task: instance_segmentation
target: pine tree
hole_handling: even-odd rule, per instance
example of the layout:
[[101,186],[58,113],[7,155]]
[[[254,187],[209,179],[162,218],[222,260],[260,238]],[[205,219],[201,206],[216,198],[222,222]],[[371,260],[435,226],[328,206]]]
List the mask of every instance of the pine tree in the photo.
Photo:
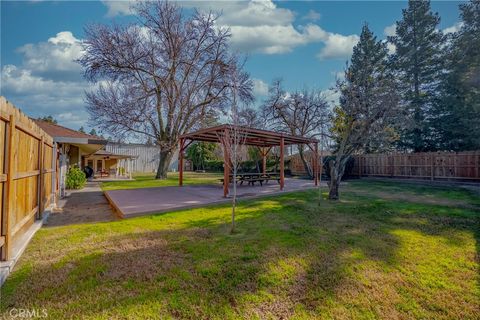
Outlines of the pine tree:
[[49,115],[47,116],[45,116],[41,118],[37,118],[40,120],[50,123],[54,124],[58,124],[58,122],[53,116]]
[[480,136],[479,132],[480,124],[480,75],[480,1],[476,0],[460,5],[462,24],[461,29],[453,35],[449,42],[448,54],[446,56],[446,74],[441,84],[441,93],[436,110],[439,116],[435,124],[436,129],[440,135],[441,149],[455,151],[480,149]]
[[345,79],[338,82],[337,87],[341,93],[339,106],[335,107],[331,131],[336,142],[335,157],[329,161],[330,178],[329,185],[329,199],[338,199],[340,182],[342,178],[349,156],[358,152],[371,152],[388,150],[397,137],[396,132],[397,124],[401,118],[398,108],[400,99],[395,81],[389,70],[386,43],[377,40],[366,24],[362,30],[359,42],[354,48],[350,65],[345,72]]
[[78,132],[85,133],[85,130],[83,126],[82,126],[77,130],[80,131]]
[[[347,69],[347,74],[344,89],[340,101],[343,102],[350,97],[348,93],[353,90],[358,93],[356,99],[360,105],[357,110],[359,118],[370,119],[378,110],[378,103],[383,100],[382,95],[386,92],[396,90],[396,86],[388,64],[388,50],[385,42],[379,41],[366,24],[363,27],[358,44],[354,47],[350,65]],[[379,152],[387,151],[392,148],[392,142],[399,138],[395,131],[396,123],[398,122],[396,118],[401,118],[402,114],[398,113],[393,117],[382,119],[384,120],[378,124],[385,127],[379,130],[378,125],[370,126],[367,135],[362,141],[363,144],[358,151],[362,151],[366,153]]]
[[93,127],[89,133],[91,135],[92,135],[96,136],[97,134],[96,130],[95,130]]
[[435,134],[432,128],[432,120],[435,116],[432,109],[442,71],[442,46],[444,42],[443,34],[437,28],[440,21],[438,14],[431,11],[430,2],[421,0],[409,0],[407,9],[403,9],[403,18],[396,24],[396,35],[388,39],[396,46],[396,51],[393,57],[395,71],[401,87],[402,100],[407,112],[411,117],[410,125],[404,130],[400,144],[402,148],[410,149],[416,152],[436,149]]

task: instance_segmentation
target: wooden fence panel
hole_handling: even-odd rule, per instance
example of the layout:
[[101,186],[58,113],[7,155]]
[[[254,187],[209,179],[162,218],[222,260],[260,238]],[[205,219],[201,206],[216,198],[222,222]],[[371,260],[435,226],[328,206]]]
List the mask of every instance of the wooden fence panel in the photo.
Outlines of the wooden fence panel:
[[355,164],[353,169],[353,173],[363,176],[391,177],[424,179],[437,180],[457,180],[480,181],[480,151],[472,151],[458,153],[450,152],[412,153],[373,154],[361,155],[355,156]]
[[[1,261],[12,257],[12,248],[50,203],[52,196],[51,178],[54,173],[52,169],[53,145],[53,139],[42,130],[29,118],[7,101],[4,97],[0,97],[0,175],[1,187],[0,191],[1,229],[0,239]],[[49,182],[45,181],[45,168],[48,168]],[[50,163],[46,167],[44,163]]]

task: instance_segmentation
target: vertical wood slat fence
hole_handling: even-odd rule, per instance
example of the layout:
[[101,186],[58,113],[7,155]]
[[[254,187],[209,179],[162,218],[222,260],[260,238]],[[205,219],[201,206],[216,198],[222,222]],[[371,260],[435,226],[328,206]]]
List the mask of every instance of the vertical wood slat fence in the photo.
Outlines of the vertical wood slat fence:
[[410,153],[372,154],[355,156],[355,163],[352,171],[352,175],[363,176],[410,178],[433,180],[453,180],[480,181],[480,151],[470,151],[466,152],[444,152]]
[[0,239],[0,260],[7,260],[12,257],[12,248],[17,244],[21,237],[36,220],[41,218],[44,211],[52,202],[54,194],[52,182],[55,177],[55,163],[53,139],[37,126],[33,121],[7,101],[4,97],[0,97],[0,214],[0,224],[1,228]]

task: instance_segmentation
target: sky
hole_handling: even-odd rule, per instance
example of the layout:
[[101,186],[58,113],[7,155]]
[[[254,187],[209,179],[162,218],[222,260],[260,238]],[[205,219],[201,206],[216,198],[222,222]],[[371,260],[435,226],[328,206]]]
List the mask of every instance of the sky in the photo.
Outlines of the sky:
[[[336,77],[340,77],[351,54],[353,46],[357,43],[362,26],[366,23],[380,40],[395,33],[395,22],[401,19],[402,11],[408,4],[404,1],[292,1],[253,0],[249,1],[179,1],[187,14],[195,7],[201,10],[213,9],[222,13],[217,24],[230,27],[232,35],[230,42],[232,50],[247,56],[246,68],[254,82],[255,106],[260,105],[268,93],[268,87],[274,79],[282,78],[286,90],[316,89],[324,91],[327,98],[333,103],[338,97],[330,90],[334,85]],[[0,94],[31,117],[53,116],[60,124],[75,129],[82,127],[91,128],[88,124],[89,116],[85,109],[84,92],[94,86],[84,80],[81,67],[74,61],[82,55],[82,41],[85,27],[90,24],[134,23],[135,19],[130,8],[131,1],[2,1],[1,6],[0,61],[1,79]],[[459,26],[459,2],[445,1],[432,1],[432,10],[439,13],[441,20],[439,27],[445,33],[456,31]]]

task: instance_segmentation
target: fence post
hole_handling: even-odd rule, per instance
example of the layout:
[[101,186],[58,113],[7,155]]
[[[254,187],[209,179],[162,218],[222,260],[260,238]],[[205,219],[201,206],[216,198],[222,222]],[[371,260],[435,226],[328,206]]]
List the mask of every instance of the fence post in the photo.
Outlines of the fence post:
[[431,155],[431,181],[435,180],[434,179],[435,163],[435,153],[432,152]]
[[42,191],[44,187],[43,181],[44,169],[44,139],[43,134],[39,142],[39,156],[38,154],[39,160],[38,159],[39,163],[38,165],[39,169],[39,174],[37,183],[38,185],[37,193],[38,195],[38,209],[37,218],[40,219],[42,218],[43,210],[43,195]]
[[480,160],[479,162],[480,154],[477,152],[475,152],[475,159],[476,167],[475,165],[476,178],[479,179],[480,177],[479,173],[480,169],[479,166],[480,168]]
[[5,249],[2,253],[2,260],[8,260],[11,256],[11,249],[12,245],[11,236],[11,217],[14,211],[14,194],[13,190],[14,174],[14,147],[15,119],[14,115],[10,115],[9,119],[9,123],[7,141],[7,145],[5,157],[7,161],[7,177],[5,195],[5,212],[4,219],[5,231],[4,229],[5,237]]

